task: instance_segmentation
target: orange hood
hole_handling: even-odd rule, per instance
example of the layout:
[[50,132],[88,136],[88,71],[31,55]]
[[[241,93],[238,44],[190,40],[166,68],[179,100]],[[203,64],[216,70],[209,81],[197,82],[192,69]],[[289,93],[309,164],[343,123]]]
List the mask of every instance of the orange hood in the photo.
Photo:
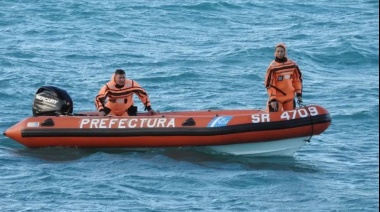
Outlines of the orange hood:
[[283,43],[278,43],[275,47],[276,50],[278,46],[279,47],[282,47],[285,51],[285,55],[283,56],[287,57],[287,48],[285,44]]

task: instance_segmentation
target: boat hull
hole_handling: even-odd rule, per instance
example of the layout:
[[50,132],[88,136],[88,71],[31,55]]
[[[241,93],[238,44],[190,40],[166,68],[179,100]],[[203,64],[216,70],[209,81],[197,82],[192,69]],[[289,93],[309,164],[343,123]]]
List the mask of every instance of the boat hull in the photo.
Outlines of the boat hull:
[[238,155],[268,155],[272,152],[278,155],[287,155],[292,154],[315,135],[319,135],[328,128],[331,122],[331,117],[327,110],[317,105],[311,105],[290,111],[270,113],[260,110],[227,110],[205,111],[189,111],[160,113],[154,116],[148,116],[142,113],[133,117],[100,117],[92,113],[84,113],[74,116],[42,116],[26,118],[5,131],[4,135],[30,148],[51,147],[57,146],[62,147],[93,148],[127,148],[132,149],[198,146],[208,148],[214,151]]
[[254,156],[291,156],[304,145],[308,142],[309,137],[300,137],[298,138],[284,139],[272,141],[262,142],[255,142],[239,144],[223,145],[208,146],[207,148],[213,151],[220,153],[235,155]]

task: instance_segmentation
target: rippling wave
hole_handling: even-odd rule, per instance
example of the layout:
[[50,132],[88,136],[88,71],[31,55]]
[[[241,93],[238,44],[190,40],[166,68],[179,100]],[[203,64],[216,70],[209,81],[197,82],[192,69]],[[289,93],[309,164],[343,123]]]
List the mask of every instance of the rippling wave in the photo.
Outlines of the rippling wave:
[[297,211],[305,209],[312,211],[379,211],[379,200],[379,2],[370,0],[327,1],[307,2],[288,0],[272,3],[260,1],[226,1],[207,0],[181,1],[176,0],[162,1],[50,1],[28,1],[2,0],[0,4],[0,77],[1,91],[0,130],[4,130],[32,114],[32,100],[37,89],[43,85],[53,85],[66,89],[74,101],[74,111],[94,110],[94,98],[101,86],[107,82],[116,68],[125,68],[128,77],[139,82],[148,92],[154,109],[158,111],[263,108],[267,99],[263,81],[266,69],[273,57],[275,43],[285,42],[289,49],[288,55],[301,67],[304,83],[304,103],[321,105],[329,110],[333,120],[330,128],[320,136],[315,137],[291,158],[250,158],[216,154],[200,148],[161,149],[142,152],[119,149],[88,149],[58,148],[28,149],[4,136],[0,137],[1,211],[49,211],[53,210],[88,211],[238,211]]

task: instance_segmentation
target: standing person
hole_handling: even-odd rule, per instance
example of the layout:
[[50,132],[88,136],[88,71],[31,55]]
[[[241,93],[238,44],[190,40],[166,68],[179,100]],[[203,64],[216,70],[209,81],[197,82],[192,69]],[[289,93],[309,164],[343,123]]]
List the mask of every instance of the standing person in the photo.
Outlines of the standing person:
[[149,111],[149,115],[153,115],[155,112],[151,107],[150,101],[148,95],[144,89],[134,80],[126,79],[125,75],[125,71],[121,69],[117,69],[112,76],[111,80],[102,87],[99,92],[95,99],[95,103],[96,107],[99,112],[99,115],[122,116],[137,116],[137,108],[134,104],[133,99],[133,94],[136,94],[145,106],[145,109]]
[[265,78],[265,84],[269,97],[268,103],[267,103],[269,112],[281,111],[288,110],[292,110],[296,107],[294,98],[296,93],[296,95],[299,103],[302,102],[302,77],[301,72],[296,63],[291,60],[287,57],[287,49],[285,43],[280,43],[275,46],[275,58],[268,67]]

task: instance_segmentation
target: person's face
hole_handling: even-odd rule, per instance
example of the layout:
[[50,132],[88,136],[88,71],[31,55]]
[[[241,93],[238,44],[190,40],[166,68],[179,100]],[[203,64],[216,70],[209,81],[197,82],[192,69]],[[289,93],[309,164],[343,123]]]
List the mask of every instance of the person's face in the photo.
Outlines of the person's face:
[[125,74],[116,74],[115,76],[115,80],[116,84],[120,85],[124,85],[125,83]]
[[277,58],[282,59],[285,55],[285,50],[281,47],[277,47],[275,51],[275,55]]

